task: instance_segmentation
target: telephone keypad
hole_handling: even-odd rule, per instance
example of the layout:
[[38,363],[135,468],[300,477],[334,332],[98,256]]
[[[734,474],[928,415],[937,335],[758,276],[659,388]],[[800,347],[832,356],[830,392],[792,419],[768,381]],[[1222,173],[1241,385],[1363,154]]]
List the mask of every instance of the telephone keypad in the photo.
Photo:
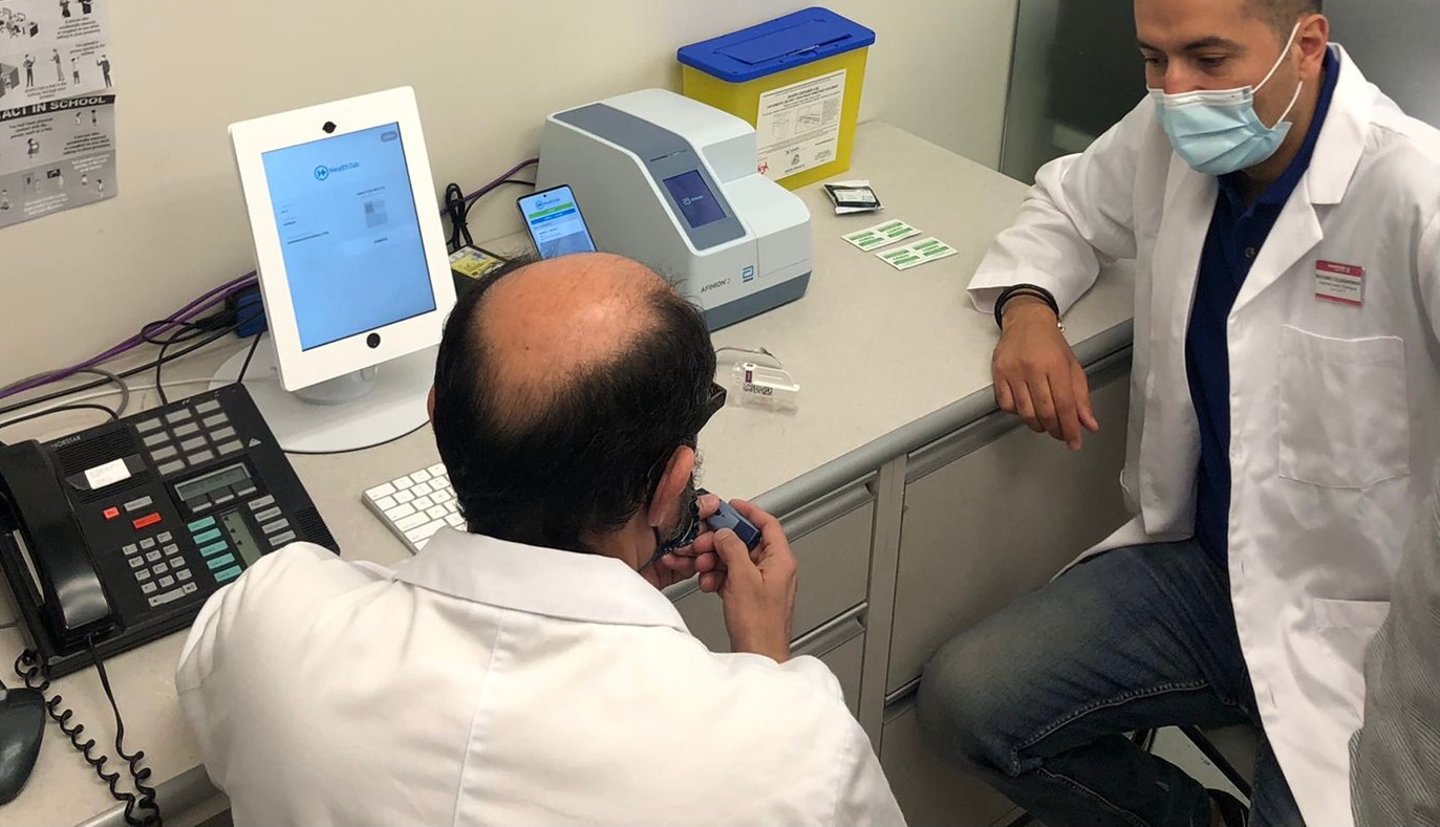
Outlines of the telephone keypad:
[[[199,592],[199,586],[194,582],[194,575],[172,531],[164,531],[125,545],[120,549],[141,591],[152,607],[167,604],[184,596]],[[214,517],[206,517],[188,524],[189,533],[204,557],[218,561],[209,569],[214,570],[232,566],[235,558],[231,555],[218,556],[231,549]],[[146,502],[136,507],[148,507],[151,503]]]
[[[212,461],[221,456],[237,453],[244,450],[236,431],[227,415],[218,403],[211,400],[168,413],[162,418],[148,419],[136,424],[143,435],[142,442],[162,476],[170,476]],[[193,511],[207,510],[211,504],[204,498],[189,504]]]

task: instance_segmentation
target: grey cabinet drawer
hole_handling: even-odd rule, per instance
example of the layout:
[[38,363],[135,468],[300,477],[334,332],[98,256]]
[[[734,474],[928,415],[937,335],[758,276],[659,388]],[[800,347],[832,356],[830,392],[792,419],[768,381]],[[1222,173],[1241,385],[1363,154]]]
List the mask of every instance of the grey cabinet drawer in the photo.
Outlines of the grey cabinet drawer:
[[[874,502],[868,488],[862,484],[855,484],[782,518],[799,566],[799,578],[793,629],[795,636],[800,639],[832,619],[865,601],[868,585]],[[692,580],[672,591],[671,596],[691,632],[713,651],[728,652],[729,646],[719,597],[701,592]]]
[[858,717],[865,639],[865,628],[862,620],[865,608],[862,604],[807,636],[796,641],[793,650],[794,656],[809,655],[816,657],[826,664],[836,676],[841,686],[847,706]]
[[990,827],[1014,811],[1014,804],[986,784],[946,762],[925,743],[913,705],[906,702],[889,711],[882,727],[880,754],[881,765],[910,827]]
[[1128,392],[1128,369],[1092,379],[1092,402],[1103,431],[1086,435],[1083,451],[1075,455],[1047,436],[1035,434],[999,413],[973,427],[1011,428],[977,449],[964,431],[912,456],[905,494],[887,692],[893,692],[918,677],[926,661],[947,639],[1001,609],[1018,595],[1040,587],[1085,549],[1124,524],[1126,516],[1118,480],[1124,458]]

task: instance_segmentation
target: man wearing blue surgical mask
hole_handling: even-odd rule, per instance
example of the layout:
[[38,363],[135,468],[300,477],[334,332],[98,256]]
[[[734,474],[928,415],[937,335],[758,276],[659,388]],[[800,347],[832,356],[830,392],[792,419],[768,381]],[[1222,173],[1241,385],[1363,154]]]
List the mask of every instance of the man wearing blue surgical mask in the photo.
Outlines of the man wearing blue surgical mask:
[[[1136,30],[1150,95],[1084,153],[1047,164],[1014,226],[1000,235],[970,284],[971,298],[1002,327],[993,362],[997,405],[1078,451],[1084,431],[1097,431],[1085,377],[1057,322],[1111,261],[1134,259],[1135,339],[1123,490],[1134,519],[1055,580],[949,642],[928,665],[919,694],[920,718],[939,749],[1051,826],[1230,824],[1337,826],[1350,825],[1348,738],[1360,725],[1364,702],[1363,649],[1386,615],[1392,578],[1440,448],[1440,133],[1404,115],[1331,38],[1319,0],[1134,0]],[[1263,731],[1250,812],[1133,745],[1124,733],[1170,725],[1224,726],[1245,722]]]

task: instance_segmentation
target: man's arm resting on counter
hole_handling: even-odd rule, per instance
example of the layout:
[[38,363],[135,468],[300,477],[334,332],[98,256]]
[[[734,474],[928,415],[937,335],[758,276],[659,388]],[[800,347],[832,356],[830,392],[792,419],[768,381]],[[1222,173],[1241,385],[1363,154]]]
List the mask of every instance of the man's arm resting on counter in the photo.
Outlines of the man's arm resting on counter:
[[996,238],[969,285],[970,298],[981,312],[993,312],[994,303],[1004,288],[1017,284],[1034,284],[1050,291],[1063,313],[1092,286],[1102,266],[1119,259],[1133,258],[1136,254],[1134,205],[1136,177],[1141,144],[1156,127],[1152,104],[1147,99],[1091,145],[1084,153],[1056,159],[1042,167],[1015,223]]

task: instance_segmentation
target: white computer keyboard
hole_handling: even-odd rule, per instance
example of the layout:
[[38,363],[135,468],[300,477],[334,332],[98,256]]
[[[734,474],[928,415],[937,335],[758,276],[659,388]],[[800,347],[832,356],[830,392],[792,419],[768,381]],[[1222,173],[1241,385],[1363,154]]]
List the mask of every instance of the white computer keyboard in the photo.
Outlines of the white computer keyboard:
[[415,553],[421,550],[431,537],[445,526],[464,529],[464,522],[458,512],[458,506],[444,464],[438,463],[427,468],[419,470],[366,490],[362,496],[363,502]]

